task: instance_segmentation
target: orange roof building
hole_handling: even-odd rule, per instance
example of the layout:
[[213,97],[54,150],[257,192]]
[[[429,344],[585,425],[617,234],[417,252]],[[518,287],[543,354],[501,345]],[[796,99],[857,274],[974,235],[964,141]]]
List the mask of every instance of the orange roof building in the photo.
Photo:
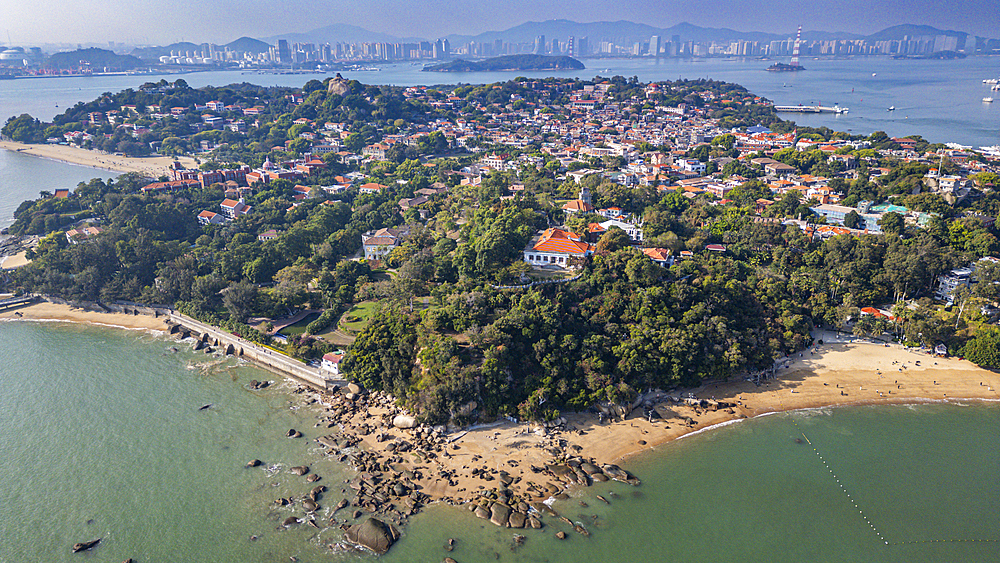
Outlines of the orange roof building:
[[592,246],[584,241],[582,237],[572,232],[556,228],[550,228],[543,232],[524,252],[524,260],[533,266],[543,266],[574,267],[570,262],[570,258],[582,258],[592,253]]

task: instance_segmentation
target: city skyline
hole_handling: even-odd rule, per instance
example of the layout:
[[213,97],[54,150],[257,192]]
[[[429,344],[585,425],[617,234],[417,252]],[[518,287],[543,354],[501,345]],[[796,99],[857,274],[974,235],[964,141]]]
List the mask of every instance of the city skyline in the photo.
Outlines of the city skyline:
[[[504,30],[529,21],[568,19],[579,22],[629,20],[664,28],[683,22],[705,27],[723,27],[745,32],[788,33],[800,24],[807,30],[869,34],[897,24],[921,24],[983,36],[995,36],[995,18],[983,16],[999,11],[994,3],[975,1],[953,3],[946,12],[928,0],[901,2],[893,0],[800,2],[788,0],[744,0],[737,11],[732,3],[719,0],[677,0],[669,2],[596,0],[572,5],[527,2],[523,0],[471,2],[456,5],[439,0],[430,0],[417,6],[405,0],[385,0],[383,9],[369,13],[359,5],[338,0],[280,0],[265,2],[258,0],[214,0],[206,2],[153,0],[141,3],[118,0],[74,0],[68,3],[52,0],[4,7],[8,17],[2,39],[6,45],[125,42],[131,44],[163,45],[181,41],[226,43],[242,36],[262,38],[304,31],[339,22],[394,36],[432,38]],[[94,18],[95,13],[118,14],[115,18]],[[308,26],[298,23],[306,13],[310,14]],[[287,20],[277,16],[288,14]]]

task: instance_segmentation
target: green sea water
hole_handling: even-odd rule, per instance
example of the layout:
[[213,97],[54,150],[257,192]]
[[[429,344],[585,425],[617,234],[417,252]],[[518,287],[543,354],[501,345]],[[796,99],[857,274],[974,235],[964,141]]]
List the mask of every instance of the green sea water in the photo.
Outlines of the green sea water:
[[[261,392],[247,389],[250,379],[277,379],[257,368],[196,353],[155,334],[54,323],[0,322],[0,562],[29,561],[219,561],[360,561],[357,553],[328,547],[342,538],[338,528],[280,527],[280,521],[297,511],[273,508],[273,498],[304,494],[312,485],[286,471],[288,465],[309,464],[332,490],[321,501],[321,516],[344,495],[339,492],[351,471],[323,458],[311,440],[326,430],[311,428],[317,418],[310,407],[299,407],[287,383]],[[499,529],[459,508],[432,506],[403,529],[404,537],[382,560],[388,562],[438,562],[448,555],[460,562],[682,561],[686,562],[759,561],[901,562],[1000,561],[1000,404],[970,403],[820,409],[773,415],[722,427],[662,446],[624,464],[644,480],[639,488],[613,482],[577,492],[552,507],[591,530],[587,539],[550,516],[543,531]],[[69,553],[73,542],[105,537],[98,549],[83,555]],[[273,471],[243,467],[250,458],[261,458]],[[306,439],[284,438],[289,427],[303,431]],[[527,538],[519,548],[513,544],[515,531]],[[457,539],[452,553],[442,548],[449,538]],[[553,536],[560,529],[569,535],[562,542]]]

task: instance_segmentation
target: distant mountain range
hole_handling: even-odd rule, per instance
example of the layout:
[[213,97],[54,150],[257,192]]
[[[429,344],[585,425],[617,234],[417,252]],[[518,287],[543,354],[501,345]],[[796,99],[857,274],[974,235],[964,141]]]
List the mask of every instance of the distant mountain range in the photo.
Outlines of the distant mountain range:
[[[581,23],[563,19],[538,22],[527,22],[502,31],[491,31],[475,35],[452,34],[445,37],[455,47],[474,41],[481,43],[499,40],[517,43],[531,43],[539,36],[544,36],[547,40],[586,37],[592,42],[606,40],[622,45],[648,40],[656,34],[665,42],[677,35],[681,41],[701,42],[743,40],[764,42],[789,39],[795,36],[796,29],[789,29],[787,34],[779,34],[751,31],[747,32],[724,28],[702,27],[685,22],[666,28],[660,28],[645,24],[626,21]],[[232,50],[257,53],[264,52],[281,38],[293,43],[408,43],[424,41],[438,38],[400,37],[347,24],[333,24],[306,32],[288,33],[257,39],[244,37],[223,46]],[[962,37],[970,34],[959,31],[938,29],[927,25],[904,24],[887,28],[867,36],[847,32],[803,31],[802,38],[806,40],[898,40],[904,37],[943,35]],[[201,45],[185,42],[161,47],[148,47],[134,50],[131,55],[147,59],[156,58],[174,51],[201,51]]]
[[[201,53],[203,49],[203,44],[197,44],[189,42],[181,42],[165,46],[150,47],[138,48],[132,51],[130,55],[143,59],[157,59],[161,56],[171,55],[171,51],[182,53],[190,52]],[[270,48],[271,44],[260,40],[248,37],[243,37],[224,45],[219,46],[219,51],[228,48],[233,51],[256,53],[254,54],[267,52]]]

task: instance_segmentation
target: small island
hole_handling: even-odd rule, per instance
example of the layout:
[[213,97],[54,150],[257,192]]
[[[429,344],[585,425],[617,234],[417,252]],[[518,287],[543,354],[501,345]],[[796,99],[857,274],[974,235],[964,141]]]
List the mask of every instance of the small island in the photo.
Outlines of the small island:
[[446,63],[424,67],[422,71],[446,72],[512,71],[547,70],[582,70],[586,68],[584,64],[578,60],[568,56],[549,56],[525,54],[496,57],[476,62],[459,59]]

